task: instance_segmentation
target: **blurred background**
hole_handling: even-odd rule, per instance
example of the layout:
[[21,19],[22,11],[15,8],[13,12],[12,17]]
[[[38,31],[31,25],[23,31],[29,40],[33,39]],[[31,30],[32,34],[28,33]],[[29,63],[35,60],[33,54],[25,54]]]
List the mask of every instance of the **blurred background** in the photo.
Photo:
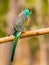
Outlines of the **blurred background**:
[[[25,29],[28,30],[34,30],[42,28],[49,27],[49,0],[0,0],[0,37],[8,36],[9,35],[13,34],[14,22],[19,13],[24,9],[27,8],[31,9],[32,15],[30,16],[25,24]],[[12,43],[14,42],[8,42],[4,44],[1,44],[0,47],[0,65],[49,65],[49,34],[45,34],[47,35],[36,36],[25,38],[18,41],[16,50],[14,58],[14,61],[11,63],[10,59],[11,61],[11,55],[12,51],[11,53],[12,47]]]

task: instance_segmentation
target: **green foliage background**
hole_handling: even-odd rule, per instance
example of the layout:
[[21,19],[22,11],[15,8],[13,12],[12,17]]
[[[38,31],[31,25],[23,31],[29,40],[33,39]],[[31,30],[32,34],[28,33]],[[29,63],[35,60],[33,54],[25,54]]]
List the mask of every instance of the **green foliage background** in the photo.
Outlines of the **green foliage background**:
[[6,20],[6,15],[9,9],[9,0],[0,0],[0,37],[2,37],[6,35],[6,31],[5,33],[6,29],[6,25],[7,27]]

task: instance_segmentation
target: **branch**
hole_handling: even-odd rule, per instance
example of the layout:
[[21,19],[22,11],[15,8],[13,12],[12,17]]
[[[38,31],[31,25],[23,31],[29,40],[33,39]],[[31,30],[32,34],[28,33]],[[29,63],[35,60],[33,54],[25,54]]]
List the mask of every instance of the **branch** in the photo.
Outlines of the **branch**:
[[[29,31],[22,33],[21,38],[29,37],[34,36],[43,35],[44,34],[48,34],[49,32],[49,28],[45,28],[37,30]],[[7,36],[7,37],[0,38],[0,45],[2,43],[9,42],[14,40],[14,36],[12,34],[11,36]]]

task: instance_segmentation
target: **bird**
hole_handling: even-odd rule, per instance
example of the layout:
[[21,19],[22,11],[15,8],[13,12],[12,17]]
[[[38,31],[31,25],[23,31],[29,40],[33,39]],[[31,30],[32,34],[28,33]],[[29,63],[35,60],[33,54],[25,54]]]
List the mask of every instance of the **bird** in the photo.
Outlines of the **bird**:
[[14,26],[14,35],[15,37],[12,49],[11,62],[13,62],[14,55],[17,43],[20,38],[24,28],[24,24],[29,16],[31,15],[31,13],[29,9],[25,9],[17,16]]

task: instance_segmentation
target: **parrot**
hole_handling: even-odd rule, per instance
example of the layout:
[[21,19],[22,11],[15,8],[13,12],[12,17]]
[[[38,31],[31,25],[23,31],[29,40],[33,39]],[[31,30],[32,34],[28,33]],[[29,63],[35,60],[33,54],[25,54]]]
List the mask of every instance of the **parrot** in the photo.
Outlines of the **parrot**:
[[15,37],[14,42],[12,48],[12,53],[11,58],[11,62],[13,62],[14,55],[17,43],[20,38],[22,33],[24,29],[24,24],[28,18],[31,14],[30,10],[29,9],[25,9],[17,16],[14,26],[14,35]]

